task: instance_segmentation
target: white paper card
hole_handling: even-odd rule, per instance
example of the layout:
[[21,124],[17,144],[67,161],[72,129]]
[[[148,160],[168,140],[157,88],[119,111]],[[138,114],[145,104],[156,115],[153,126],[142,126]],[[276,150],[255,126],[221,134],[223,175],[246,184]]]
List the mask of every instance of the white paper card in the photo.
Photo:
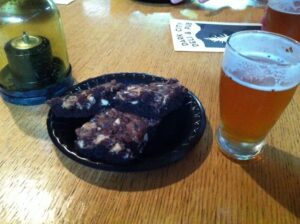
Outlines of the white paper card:
[[186,20],[170,19],[170,25],[174,48],[175,51],[184,51],[207,52],[224,52],[226,42],[229,36],[234,33],[239,31],[248,30],[261,30],[261,24],[253,23],[234,23],[214,22],[198,21]]

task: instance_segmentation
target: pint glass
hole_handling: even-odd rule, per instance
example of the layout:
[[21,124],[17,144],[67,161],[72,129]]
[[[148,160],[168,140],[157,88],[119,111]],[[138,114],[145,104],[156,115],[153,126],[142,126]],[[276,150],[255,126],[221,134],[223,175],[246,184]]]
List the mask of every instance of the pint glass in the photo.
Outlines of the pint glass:
[[220,108],[221,124],[216,133],[218,142],[221,150],[227,155],[238,160],[250,160],[259,154],[264,145],[264,139],[279,117],[289,103],[300,81],[300,45],[297,41],[281,35],[262,31],[242,31],[234,34],[228,39],[224,55],[220,79]]
[[281,34],[288,36],[300,42],[300,0],[269,0],[267,9],[264,17],[262,22],[263,26],[262,29],[264,30]]

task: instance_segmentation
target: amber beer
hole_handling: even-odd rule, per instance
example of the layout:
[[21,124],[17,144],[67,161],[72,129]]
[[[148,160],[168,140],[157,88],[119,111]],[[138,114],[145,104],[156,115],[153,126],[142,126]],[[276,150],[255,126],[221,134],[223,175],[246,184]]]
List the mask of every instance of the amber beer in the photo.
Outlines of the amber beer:
[[281,114],[292,98],[293,95],[296,90],[296,87],[282,90],[277,90],[270,87],[269,89],[261,90],[249,87],[247,83],[242,83],[235,80],[230,74],[227,74],[221,69],[220,88],[220,111],[223,128],[223,133],[228,139],[232,139],[233,141],[248,142],[256,142],[264,139],[269,131],[276,122]]
[[263,23],[263,30],[277,33],[288,36],[300,42],[300,0],[269,0],[269,1],[266,13],[262,23]]
[[296,41],[283,35],[262,31],[243,31],[232,34],[227,41],[221,70],[219,94],[220,104],[220,113],[221,123],[216,133],[218,143],[221,151],[228,156],[238,160],[249,160],[254,158],[263,150],[265,143],[265,138],[291,100],[300,81],[300,44]]

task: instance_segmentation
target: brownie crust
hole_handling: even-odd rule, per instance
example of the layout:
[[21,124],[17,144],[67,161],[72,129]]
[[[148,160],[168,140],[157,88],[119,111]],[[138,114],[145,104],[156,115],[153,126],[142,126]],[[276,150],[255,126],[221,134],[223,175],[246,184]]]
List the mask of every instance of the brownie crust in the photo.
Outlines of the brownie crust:
[[186,88],[179,84],[178,80],[174,79],[170,79],[165,82],[156,82],[148,84],[140,84],[130,85],[123,89],[117,92],[114,98],[115,103],[115,107],[120,110],[136,114],[143,117],[160,119],[181,106],[183,102],[187,92]]
[[121,83],[117,83],[114,79],[113,81],[79,92],[81,93],[66,95],[68,96],[54,98],[48,101],[47,103],[51,108],[54,114],[58,117],[66,117],[73,118],[86,117],[90,117],[96,114],[101,111],[111,107],[112,105],[113,98],[118,90],[120,90],[126,86]]
[[136,159],[143,151],[145,145],[149,140],[152,134],[154,127],[158,124],[158,120],[148,119],[137,116],[133,114],[121,112],[115,109],[110,109],[97,115],[88,122],[84,124],[81,128],[76,129],[77,140],[75,142],[76,147],[80,153],[89,158],[121,164],[126,164]]

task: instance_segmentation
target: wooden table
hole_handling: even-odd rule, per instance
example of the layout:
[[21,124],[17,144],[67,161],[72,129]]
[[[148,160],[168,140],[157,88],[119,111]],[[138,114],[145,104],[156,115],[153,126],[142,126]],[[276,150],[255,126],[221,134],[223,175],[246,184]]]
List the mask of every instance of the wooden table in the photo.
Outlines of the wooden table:
[[212,12],[205,11],[192,3],[177,6],[145,4],[129,0],[77,0],[72,4],[59,7],[64,25],[70,61],[73,67],[74,77],[79,81],[105,73],[132,71],[150,73],[166,77],[175,77],[198,96],[206,110],[208,124],[203,138],[186,158],[175,164],[155,171],[136,173],[117,173],[95,170],[79,164],[68,158],[55,148],[48,135],[46,125],[48,107],[44,105],[25,107],[0,102],[0,143],[0,223],[283,223],[287,224],[300,223],[300,116],[300,94],[299,90],[280,120],[272,130],[267,139],[268,145],[260,160],[238,164],[221,155],[215,140],[214,133],[219,123],[218,102],[218,89],[220,65],[222,53],[202,53],[174,52],[172,43],[169,25],[169,18],[192,19],[210,21],[245,22],[259,22],[264,9],[258,8],[249,8],[237,11],[229,8]]

